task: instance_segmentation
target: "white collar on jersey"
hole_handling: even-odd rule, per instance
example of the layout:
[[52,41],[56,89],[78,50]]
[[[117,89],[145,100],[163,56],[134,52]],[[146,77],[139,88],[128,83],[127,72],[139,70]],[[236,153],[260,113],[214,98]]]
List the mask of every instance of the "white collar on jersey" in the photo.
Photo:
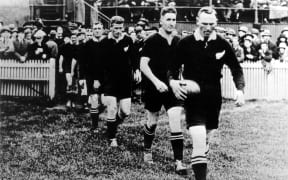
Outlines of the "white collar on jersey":
[[118,42],[123,39],[125,35],[124,34],[123,32],[122,34],[117,40],[112,34],[112,32],[109,32],[108,35],[108,39],[113,39],[117,41],[115,42]]
[[[204,37],[200,34],[200,30],[201,29],[197,28],[194,33],[195,40],[198,41],[204,41]],[[217,36],[215,31],[213,31],[210,35],[208,39],[208,41],[215,40],[216,40],[216,38]]]

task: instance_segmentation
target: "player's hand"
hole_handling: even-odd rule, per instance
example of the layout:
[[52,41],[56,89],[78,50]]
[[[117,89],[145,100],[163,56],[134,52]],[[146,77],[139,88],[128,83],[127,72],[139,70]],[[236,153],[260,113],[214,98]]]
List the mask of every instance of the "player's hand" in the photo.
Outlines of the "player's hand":
[[26,61],[26,57],[25,56],[21,56],[20,58],[20,62],[24,63]]
[[69,73],[67,73],[66,76],[67,84],[68,86],[72,86],[73,78],[71,74]]
[[236,93],[236,103],[235,101],[236,106],[243,106],[245,104],[244,95],[243,91],[241,90],[237,90]]
[[253,55],[249,54],[248,54],[245,56],[249,59],[253,59]]
[[161,93],[169,91],[168,90],[168,89],[167,85],[163,82],[159,80],[157,82],[156,80],[155,86],[157,90]]
[[169,83],[170,87],[171,87],[174,94],[177,99],[181,100],[185,100],[187,98],[186,94],[187,94],[186,90],[181,87],[180,82],[179,80],[171,80]]
[[141,73],[139,69],[137,69],[134,73],[134,80],[135,80],[137,84],[141,82],[142,78]]
[[100,84],[99,80],[94,80],[93,87],[93,88],[98,89],[99,88],[101,84]]
[[79,84],[82,88],[84,86],[85,82],[86,81],[82,79],[80,81],[79,79]]

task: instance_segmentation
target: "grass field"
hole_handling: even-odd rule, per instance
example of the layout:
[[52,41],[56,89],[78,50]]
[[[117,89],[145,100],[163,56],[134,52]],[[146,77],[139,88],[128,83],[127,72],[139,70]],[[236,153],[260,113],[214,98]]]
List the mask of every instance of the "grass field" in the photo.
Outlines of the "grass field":
[[[99,133],[88,132],[90,122],[88,114],[61,110],[47,110],[44,101],[32,99],[1,100],[0,141],[0,179],[25,179],[78,180],[106,179],[125,180],[152,180],[157,179],[164,180],[186,179],[175,174],[171,163],[173,159],[172,150],[168,140],[169,136],[167,118],[164,113],[157,129],[157,137],[153,146],[153,153],[156,164],[151,166],[144,164],[142,158],[142,124],[145,119],[145,112],[142,105],[137,104],[133,105],[133,112],[130,118],[126,120],[119,130],[119,149],[110,149],[105,139],[105,125]],[[211,140],[209,159],[209,172],[208,179],[213,180],[288,180],[288,102],[283,101],[275,102],[258,101],[248,102],[241,108],[237,107],[230,101],[225,101],[222,108],[220,127]],[[188,165],[192,144],[185,133],[185,161]]]

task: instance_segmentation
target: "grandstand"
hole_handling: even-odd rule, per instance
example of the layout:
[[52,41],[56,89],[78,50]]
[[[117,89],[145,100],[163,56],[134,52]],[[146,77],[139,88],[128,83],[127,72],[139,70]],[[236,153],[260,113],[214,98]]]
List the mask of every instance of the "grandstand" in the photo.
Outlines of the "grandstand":
[[107,21],[108,18],[114,15],[120,15],[130,22],[136,22],[140,17],[144,17],[148,19],[152,22],[157,22],[159,17],[159,9],[164,6],[171,5],[175,6],[178,11],[178,22],[188,22],[195,21],[196,14],[198,9],[203,6],[213,6],[217,9],[219,21],[224,23],[237,23],[241,22],[250,23],[283,23],[287,22],[288,14],[287,0],[268,0],[263,3],[263,1],[255,0],[206,0],[201,1],[199,0],[30,0],[29,2],[31,19],[40,18],[47,20],[64,20],[77,21],[83,24],[89,25],[92,22],[99,18],[103,21]]

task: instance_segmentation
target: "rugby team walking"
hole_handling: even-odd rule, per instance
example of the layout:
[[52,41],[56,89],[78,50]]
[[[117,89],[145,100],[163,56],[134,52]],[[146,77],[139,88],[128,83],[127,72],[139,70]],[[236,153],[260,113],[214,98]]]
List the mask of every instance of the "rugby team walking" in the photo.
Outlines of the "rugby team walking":
[[[188,131],[193,143],[193,149],[191,157],[191,162],[196,180],[205,180],[207,175],[207,154],[209,146],[209,134],[218,127],[222,99],[220,82],[221,76],[221,70],[224,64],[230,68],[237,91],[236,103],[240,105],[244,104],[243,92],[244,86],[243,71],[231,46],[225,39],[216,34],[214,29],[217,24],[216,11],[210,7],[204,7],[199,10],[197,17],[197,27],[194,33],[182,39],[175,35],[176,19],[177,13],[175,7],[165,7],[161,10],[159,31],[150,35],[143,41],[141,37],[137,47],[135,45],[135,40],[123,33],[124,27],[124,19],[119,16],[112,17],[110,31],[107,36],[103,36],[103,26],[100,22],[93,25],[94,37],[88,41],[83,47],[77,50],[84,58],[79,58],[79,68],[82,73],[80,84],[86,80],[92,121],[92,130],[97,130],[100,104],[102,103],[106,106],[107,114],[107,136],[111,147],[117,147],[117,128],[130,113],[133,78],[137,82],[142,81],[144,92],[143,100],[147,111],[147,120],[144,124],[143,130],[144,142],[144,153],[143,158],[146,163],[153,164],[152,145],[162,105],[164,106],[168,116],[171,143],[175,162],[175,173],[182,175],[186,175],[188,171],[183,162],[183,137],[181,125],[181,120],[185,118]],[[73,63],[73,58],[69,57],[68,52],[73,52],[73,48],[69,45],[60,54],[70,59],[68,67],[63,70],[72,73],[70,64]],[[68,82],[73,85],[70,75],[66,75]],[[138,27],[138,32],[142,28]]]

